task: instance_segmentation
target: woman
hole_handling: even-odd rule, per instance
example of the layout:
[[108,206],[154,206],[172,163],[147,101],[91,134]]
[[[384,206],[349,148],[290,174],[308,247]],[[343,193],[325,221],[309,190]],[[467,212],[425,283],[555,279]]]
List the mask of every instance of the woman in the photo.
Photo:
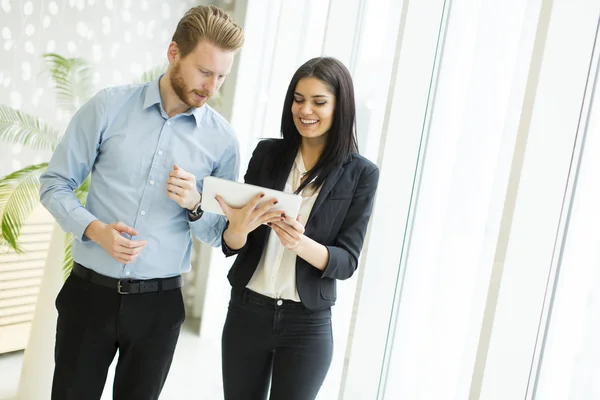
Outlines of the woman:
[[315,398],[325,378],[331,362],[333,349],[331,322],[331,307],[336,301],[336,280],[350,278],[356,269],[375,195],[379,173],[376,165],[359,155],[355,130],[355,107],[353,83],[349,71],[337,59],[321,57],[310,60],[300,67],[291,80],[284,103],[281,128],[283,138],[261,141],[255,149],[245,176],[246,183],[300,194],[303,198],[299,216],[291,216],[270,210],[277,200],[258,206],[260,195],[242,209],[231,208],[221,198],[216,196],[230,223],[223,234],[223,251],[227,256],[239,254],[227,276],[233,288],[222,339],[224,391],[226,400],[265,400],[270,389],[270,400],[306,400]]

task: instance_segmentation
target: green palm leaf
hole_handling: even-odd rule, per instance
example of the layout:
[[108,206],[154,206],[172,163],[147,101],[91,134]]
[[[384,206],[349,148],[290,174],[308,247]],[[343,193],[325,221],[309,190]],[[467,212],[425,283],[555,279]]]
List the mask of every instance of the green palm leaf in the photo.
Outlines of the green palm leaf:
[[91,175],[88,175],[88,176],[84,182],[75,190],[75,193],[81,204],[85,206],[89,189],[91,182]]
[[142,75],[138,80],[138,83],[142,83],[149,82],[153,81],[157,79],[166,71],[168,66],[167,65],[163,65],[161,66],[155,67],[149,70],[145,71]]
[[222,103],[221,94],[218,90],[217,92],[213,94],[213,96],[209,98],[208,103],[210,105],[213,107],[219,107]]
[[0,216],[1,226],[0,243],[7,243],[9,247],[20,253],[23,251],[18,245],[18,241],[21,231],[22,226],[39,202],[40,175],[46,170],[48,163],[33,165],[12,173],[0,179]]
[[66,280],[71,272],[73,264],[72,251],[71,253],[73,239],[74,239],[73,235],[69,233],[65,233],[65,242],[64,257],[62,270],[63,274],[63,279]]
[[60,136],[58,131],[35,117],[4,105],[0,105],[0,141],[12,144],[18,144],[40,150],[53,150],[58,142]]
[[45,61],[52,79],[56,85],[56,93],[58,105],[68,112],[72,114],[86,101],[91,97],[93,80],[92,70],[88,63],[82,58],[66,58],[58,54],[52,53],[46,53],[42,56]]

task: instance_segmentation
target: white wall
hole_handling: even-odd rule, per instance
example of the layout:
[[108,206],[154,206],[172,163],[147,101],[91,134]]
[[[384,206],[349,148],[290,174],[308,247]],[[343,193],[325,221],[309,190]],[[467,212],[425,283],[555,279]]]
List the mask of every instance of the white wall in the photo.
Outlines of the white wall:
[[[200,2],[193,0],[162,1],[156,0],[68,0],[63,1],[3,0],[0,7],[0,104],[4,104],[41,118],[57,128],[63,129],[70,119],[56,108],[53,88],[42,63],[42,53],[55,52],[67,57],[82,57],[91,64],[95,72],[94,79],[96,90],[112,85],[130,83],[138,79],[145,70],[166,64],[166,51],[177,23],[185,11]],[[47,160],[50,155],[0,143],[0,176],[31,164]]]

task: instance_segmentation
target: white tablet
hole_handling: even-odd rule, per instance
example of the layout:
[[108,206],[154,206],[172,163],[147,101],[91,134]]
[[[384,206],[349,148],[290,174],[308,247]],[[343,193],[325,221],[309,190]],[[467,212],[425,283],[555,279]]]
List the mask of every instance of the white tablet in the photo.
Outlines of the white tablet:
[[277,199],[279,203],[273,207],[271,211],[282,211],[287,215],[295,217],[298,215],[301,204],[302,197],[299,195],[253,185],[228,180],[211,176],[207,176],[203,179],[202,200],[201,207],[203,211],[223,215],[224,214],[219,204],[215,198],[217,194],[230,206],[236,208],[240,208],[244,206],[255,196],[260,193],[265,193],[264,198],[260,201],[259,205],[270,200]]

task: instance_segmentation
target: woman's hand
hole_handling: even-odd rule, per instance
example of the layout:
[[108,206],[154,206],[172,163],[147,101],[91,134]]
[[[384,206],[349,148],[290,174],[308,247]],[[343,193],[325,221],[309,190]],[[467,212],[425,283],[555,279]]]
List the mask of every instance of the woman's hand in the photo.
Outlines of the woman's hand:
[[228,246],[234,249],[238,249],[244,246],[247,238],[247,235],[261,225],[279,221],[286,215],[279,211],[270,211],[277,203],[276,199],[267,202],[260,206],[257,206],[265,194],[258,194],[247,205],[241,208],[235,208],[231,207],[219,196],[215,197],[229,221],[229,225],[223,236]]
[[304,233],[304,226],[299,221],[299,217],[295,219],[289,217],[281,218],[276,222],[271,222],[270,225],[279,238],[283,246],[288,249],[293,250],[297,248],[305,238]]

